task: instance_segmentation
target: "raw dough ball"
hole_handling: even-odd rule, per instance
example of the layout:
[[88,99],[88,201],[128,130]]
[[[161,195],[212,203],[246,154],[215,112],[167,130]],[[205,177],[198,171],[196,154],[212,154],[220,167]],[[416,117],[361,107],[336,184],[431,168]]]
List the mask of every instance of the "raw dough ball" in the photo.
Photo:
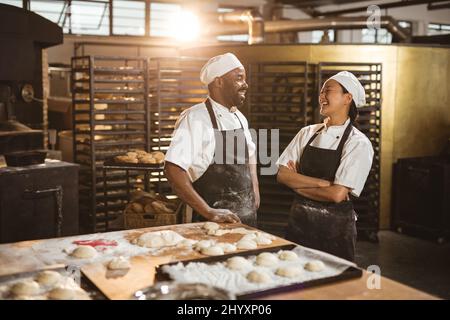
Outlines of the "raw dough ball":
[[59,287],[54,289],[49,292],[48,296],[50,299],[59,300],[73,300],[75,297],[75,291],[72,289]]
[[32,280],[25,280],[20,282],[16,283],[12,286],[11,291],[15,296],[30,296],[35,295],[39,293],[40,287],[38,283]]
[[254,233],[248,233],[250,234],[246,234],[239,240],[255,240],[256,238],[256,234]]
[[140,246],[144,247],[155,248],[159,248],[167,246],[174,246],[186,239],[179,234],[173,231],[169,230],[162,230],[164,231],[148,232],[143,234],[138,238],[136,243]]
[[185,248],[189,248],[196,244],[198,241],[190,239],[186,239],[184,240],[183,240],[177,244],[177,247]]
[[257,243],[251,240],[239,240],[241,241],[237,242],[237,248],[240,249],[249,250],[258,248],[257,247]]
[[58,273],[59,272],[47,270],[49,271],[44,271],[39,273],[36,278],[36,281],[40,284],[46,286],[52,286],[56,284],[60,281],[61,277],[62,276]]
[[302,271],[302,270],[297,267],[291,266],[284,266],[286,267],[281,267],[276,270],[276,274],[280,276],[290,278],[294,278],[300,275]]
[[242,270],[251,268],[252,266],[251,262],[244,258],[245,257],[236,256],[228,259],[227,259],[226,263],[226,267],[232,270]]
[[94,258],[97,254],[97,253],[96,249],[91,246],[84,245],[80,245],[70,254],[74,257],[82,259],[90,258]]
[[257,236],[256,237],[254,240],[258,245],[270,245],[272,242],[272,240],[265,236],[261,235]]
[[216,229],[213,235],[216,236],[221,236],[225,234],[227,234],[231,232],[231,230],[227,229],[218,229],[217,231]]
[[209,231],[212,230],[214,231],[219,229],[220,227],[220,225],[214,222],[206,222],[203,224],[203,228]]
[[297,260],[298,258],[298,257],[296,253],[292,251],[281,251],[278,256],[280,260],[289,260],[287,261]]
[[130,263],[128,259],[122,256],[120,256],[112,259],[108,264],[108,269],[113,270],[128,269],[131,267]]
[[237,249],[235,245],[230,243],[217,243],[217,246],[220,246],[223,250],[226,253],[235,252]]
[[260,236],[265,237],[269,239],[272,240],[276,239],[274,238],[276,237],[272,235],[264,232],[258,231],[257,230],[256,235],[258,237]]
[[204,247],[201,251],[202,254],[210,256],[214,256],[223,255],[224,253],[224,251],[222,247],[215,245],[216,246],[212,246],[205,248]]
[[304,267],[305,269],[306,270],[312,272],[318,272],[322,271],[325,267],[324,263],[322,261],[318,260],[312,260],[314,261],[307,262]]
[[252,271],[247,274],[247,278],[250,282],[259,283],[270,283],[272,280],[270,276],[266,273],[261,271],[253,270],[255,271]]
[[200,251],[203,249],[207,248],[213,245],[214,243],[214,241],[210,240],[201,240],[195,244],[195,250]]
[[254,231],[246,229],[247,228],[240,227],[238,228],[231,229],[230,233],[244,234],[245,236],[245,234],[254,233]]
[[259,266],[273,267],[277,265],[279,261],[276,255],[273,254],[268,252],[264,252],[260,254],[259,254],[256,259],[256,264],[261,265]]

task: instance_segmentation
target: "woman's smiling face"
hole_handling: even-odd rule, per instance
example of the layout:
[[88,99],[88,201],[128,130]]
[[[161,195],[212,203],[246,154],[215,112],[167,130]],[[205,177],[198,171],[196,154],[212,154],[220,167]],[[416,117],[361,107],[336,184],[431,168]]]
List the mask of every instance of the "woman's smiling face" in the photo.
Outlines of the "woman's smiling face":
[[344,93],[342,88],[340,84],[336,80],[330,79],[325,82],[320,92],[319,96],[320,114],[327,117],[339,113],[343,112],[347,112],[345,106],[351,104],[352,96],[348,93]]

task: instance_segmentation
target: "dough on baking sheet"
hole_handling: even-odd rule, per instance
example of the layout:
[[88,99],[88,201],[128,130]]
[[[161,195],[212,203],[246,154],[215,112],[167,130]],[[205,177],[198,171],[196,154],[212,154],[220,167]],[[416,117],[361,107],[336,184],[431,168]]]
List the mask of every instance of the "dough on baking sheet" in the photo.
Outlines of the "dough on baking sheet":
[[256,236],[258,237],[260,236],[265,237],[271,240],[275,240],[276,237],[268,233],[259,231],[256,231]]
[[256,264],[261,266],[270,267],[276,267],[279,262],[278,258],[275,254],[267,252],[263,252],[256,257]]
[[299,259],[298,258],[298,256],[295,252],[291,251],[285,250],[280,252],[279,252],[278,256],[280,260],[284,260],[291,261]]
[[71,254],[72,257],[83,259],[93,258],[98,255],[96,249],[91,246],[85,245],[80,245],[75,248]]
[[75,290],[68,288],[59,287],[52,290],[48,293],[48,297],[49,299],[58,300],[72,300],[76,297],[76,293]]
[[207,248],[215,244],[215,241],[211,240],[200,240],[194,245],[194,249],[198,251],[202,251],[202,249]]
[[223,249],[224,253],[228,253],[235,252],[237,249],[235,245],[230,243],[217,243],[217,246],[219,246]]
[[232,257],[226,260],[226,267],[232,270],[243,270],[252,268],[252,263],[248,260],[243,257],[239,256],[234,256],[236,257]]
[[256,283],[268,283],[272,282],[272,280],[269,274],[263,271],[254,270],[250,272],[246,276],[248,281]]
[[298,276],[302,273],[302,270],[300,268],[293,266],[283,266],[285,267],[281,267],[276,270],[276,274],[280,276],[290,278],[294,278]]
[[40,285],[47,286],[52,286],[56,285],[61,279],[62,277],[59,272],[48,270],[40,272],[37,276],[36,280]]
[[323,270],[324,270],[325,266],[323,262],[319,260],[312,260],[314,261],[307,262],[304,266],[305,270],[312,272],[319,272]]
[[208,231],[214,231],[220,229],[220,225],[214,222],[212,222],[208,221],[203,224],[203,229],[207,230]]
[[217,245],[212,245],[214,246],[207,247],[202,249],[201,252],[202,254],[210,256],[217,256],[225,254],[223,248]]
[[251,240],[241,240],[237,242],[237,249],[246,250],[256,249],[257,247],[257,245],[255,241]]
[[136,244],[143,247],[154,248],[159,248],[169,246],[174,246],[186,239],[176,232],[169,230],[161,230],[163,231],[148,232],[141,235],[137,238]]
[[11,289],[11,293],[15,296],[31,296],[36,295],[38,294],[40,290],[40,286],[39,285],[36,281],[30,280],[23,280],[12,285]]
[[116,257],[109,261],[108,266],[107,264],[108,269],[112,270],[116,270],[129,269],[131,266],[129,259],[125,257],[121,256],[117,257]]

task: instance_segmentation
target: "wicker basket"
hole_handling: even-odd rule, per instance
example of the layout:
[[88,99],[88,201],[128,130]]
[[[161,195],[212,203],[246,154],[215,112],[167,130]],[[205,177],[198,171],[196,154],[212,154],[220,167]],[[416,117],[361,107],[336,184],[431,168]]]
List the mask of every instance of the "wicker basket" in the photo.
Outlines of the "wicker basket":
[[177,218],[179,214],[181,206],[177,209],[175,213],[164,214],[158,213],[159,214],[145,213],[136,213],[131,210],[129,206],[127,206],[124,212],[124,225],[126,229],[130,229],[150,227],[160,226],[171,225],[177,224]]

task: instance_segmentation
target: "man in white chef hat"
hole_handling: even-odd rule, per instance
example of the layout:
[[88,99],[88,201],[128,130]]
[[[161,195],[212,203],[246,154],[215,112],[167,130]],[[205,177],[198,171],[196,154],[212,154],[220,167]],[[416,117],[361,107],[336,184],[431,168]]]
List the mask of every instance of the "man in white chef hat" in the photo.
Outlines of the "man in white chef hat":
[[200,80],[208,87],[209,95],[204,102],[193,106],[182,113],[176,124],[172,141],[165,157],[165,173],[174,191],[194,211],[192,221],[239,222],[256,227],[256,213],[259,206],[259,189],[256,171],[255,145],[252,141],[245,116],[239,111],[239,107],[243,104],[248,87],[245,70],[242,64],[234,54],[227,53],[212,58],[204,65],[200,73]]
[[311,248],[327,252],[348,260],[354,260],[356,237],[356,214],[349,196],[358,197],[362,191],[371,168],[374,153],[370,139],[355,127],[357,116],[357,108],[363,107],[366,103],[364,87],[353,73],[346,71],[342,71],[331,77],[324,83],[319,95],[320,113],[326,118],[326,122],[303,127],[284,151],[277,162],[279,169],[277,178],[279,182],[291,188],[295,193],[294,201],[291,207],[286,237],[289,240]]

